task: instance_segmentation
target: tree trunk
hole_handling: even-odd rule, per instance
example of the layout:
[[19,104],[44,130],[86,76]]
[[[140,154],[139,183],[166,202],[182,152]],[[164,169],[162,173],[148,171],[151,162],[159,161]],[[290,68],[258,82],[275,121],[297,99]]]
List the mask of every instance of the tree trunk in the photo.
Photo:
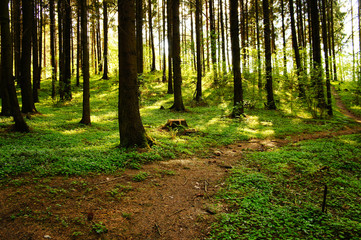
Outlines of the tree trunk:
[[136,41],[137,61],[137,73],[142,75],[143,71],[143,32],[143,0],[136,0]]
[[164,84],[167,80],[166,71],[166,44],[165,46],[166,38],[166,30],[165,32],[166,26],[166,10],[165,12],[166,7],[165,4],[166,4],[165,0],[162,0],[162,12],[163,20],[162,18],[163,26],[163,76],[162,81]]
[[102,79],[109,79],[108,74],[108,5],[107,0],[103,0],[103,26],[104,36],[103,59],[104,63],[103,70],[103,75]]
[[255,0],[256,16],[256,27],[257,51],[257,61],[258,79],[258,84],[259,94],[261,93],[262,85],[261,65],[261,56],[260,41],[260,37],[259,20],[259,11],[258,0]]
[[14,27],[14,51],[15,73],[15,77],[19,82],[20,76],[20,71],[21,51],[21,23],[20,14],[21,10],[20,5],[21,5],[20,0],[13,0],[14,12],[12,13],[14,16],[14,23],[13,21]]
[[173,64],[173,27],[172,8],[172,1],[174,0],[167,0],[167,19],[168,25],[167,23],[168,41],[168,89],[167,93],[169,94],[173,94],[174,93],[173,88]]
[[33,69],[32,67],[33,73],[33,89],[32,87],[33,93],[33,99],[34,103],[39,102],[38,91],[38,86],[40,82],[39,67],[38,37],[38,22],[37,15],[38,9],[37,2],[38,1],[34,0],[32,2],[33,13],[32,22],[33,25],[32,30],[32,51],[33,49],[32,55],[33,59],[32,64],[33,62]]
[[151,72],[155,71],[156,69],[156,65],[155,50],[154,43],[153,28],[153,24],[152,20],[153,16],[152,11],[152,5],[151,0],[149,0],[148,3],[148,16],[149,22],[150,40],[150,44],[152,55]]
[[100,10],[100,5],[99,0],[96,0],[96,43],[97,49],[98,69],[99,73],[103,71],[102,56],[102,52],[101,48],[102,44],[101,45],[100,28],[100,13],[99,8]]
[[82,4],[81,0],[77,0],[77,58],[76,63],[77,67],[76,72],[76,86],[79,87],[80,85],[80,77],[81,59],[81,32],[80,28],[81,22],[80,24],[81,18],[81,4]]
[[222,71],[224,76],[226,72],[227,71],[226,66],[226,50],[225,43],[226,45],[225,34],[224,28],[223,13],[223,4],[222,0],[219,0],[220,16],[220,22],[221,34],[222,42],[221,40],[222,56]]
[[119,124],[120,144],[121,147],[148,147],[148,141],[141,119],[139,109],[139,92],[137,72],[137,59],[136,52],[135,29],[135,21],[134,4],[132,1],[124,0],[118,0],[118,33],[119,55],[119,94],[118,117]]
[[331,116],[333,115],[332,102],[331,88],[330,79],[329,68],[328,45],[328,37],[329,37],[327,33],[327,22],[326,15],[327,17],[326,10],[326,0],[322,0],[322,33],[323,43],[324,57],[325,65],[326,83],[327,101],[327,105],[328,115]]
[[172,107],[170,107],[176,111],[184,111],[185,109],[183,102],[182,95],[181,84],[182,86],[181,66],[180,47],[180,31],[179,6],[179,0],[172,0],[172,7],[173,13],[172,11],[173,27],[173,35],[172,39],[173,39],[172,45],[173,53],[173,65],[174,87],[174,103]]
[[270,26],[269,11],[269,7],[268,0],[263,0],[263,4],[264,24],[264,33],[265,49],[265,53],[266,75],[266,85],[267,99],[266,108],[270,110],[275,110],[276,108],[273,91],[272,70],[272,61],[271,56],[272,58],[271,45],[271,31]]
[[[13,67],[13,62],[11,50],[12,48],[12,42],[10,30],[10,24],[8,4],[8,0],[2,0],[0,3],[0,13],[1,35],[1,61],[2,65],[1,70],[1,78],[4,82],[6,87],[8,96],[10,103],[11,113],[14,119],[15,123],[14,131],[25,132],[29,132],[29,128],[24,119],[21,113],[16,93],[13,77],[12,71]],[[26,16],[31,18],[31,16]]]
[[[34,104],[31,83],[31,47],[23,47],[22,50],[20,76],[20,80],[22,100],[22,113],[35,113],[36,109]],[[32,30],[33,9],[32,2],[28,0],[22,0],[23,12],[23,31],[22,46],[31,46]]]
[[[311,72],[312,80],[312,85],[314,89],[315,93],[314,98],[316,103],[315,106],[319,109],[314,112],[314,117],[323,117],[323,113],[326,107],[324,95],[324,86],[322,78],[322,67],[320,39],[319,16],[317,1],[313,0],[307,0],[310,5],[312,30],[312,41],[313,63],[313,68]],[[320,114],[318,115],[318,110]]]
[[64,72],[63,87],[63,91],[64,95],[62,100],[71,100],[72,96],[71,91],[71,27],[71,5],[70,0],[64,0],[64,12],[65,14],[63,20],[64,20],[63,25],[63,39],[64,61]]
[[56,93],[57,68],[56,64],[55,45],[55,21],[54,4],[54,0],[49,0],[50,22],[50,49],[51,61],[51,65],[52,69],[51,69],[52,89],[52,99],[55,99]]
[[201,52],[201,24],[200,19],[202,3],[201,0],[196,0],[196,4],[195,21],[196,41],[196,53],[197,75],[196,95],[195,100],[199,103],[202,99],[202,71]]
[[89,77],[89,56],[88,37],[88,33],[87,28],[88,18],[87,14],[88,10],[87,0],[80,0],[81,2],[81,7],[80,11],[81,15],[81,31],[82,59],[82,63],[83,85],[83,99],[82,118],[80,122],[81,123],[86,125],[90,125],[91,123],[90,112],[90,100]]
[[234,80],[234,104],[232,113],[232,117],[238,117],[244,113],[243,102],[242,76],[240,70],[240,58],[239,35],[238,11],[238,0],[230,0],[230,25],[232,56],[232,60]]
[[283,75],[286,76],[287,74],[287,64],[286,47],[286,40],[285,33],[284,12],[284,0],[280,0],[281,4],[281,8],[282,26],[282,30],[283,48],[283,69],[284,67]]
[[217,48],[216,41],[217,37],[216,33],[215,24],[214,13],[213,0],[209,0],[209,4],[210,26],[210,37],[211,51],[212,69],[213,69],[214,83],[216,86],[218,83],[217,64]]
[[64,60],[65,60],[64,56],[63,41],[63,35],[64,35],[63,31],[64,5],[64,1],[66,0],[58,0],[58,49],[59,53],[58,55],[59,61],[58,59],[59,65],[59,91],[60,99],[63,100],[64,98],[64,67],[65,65]]

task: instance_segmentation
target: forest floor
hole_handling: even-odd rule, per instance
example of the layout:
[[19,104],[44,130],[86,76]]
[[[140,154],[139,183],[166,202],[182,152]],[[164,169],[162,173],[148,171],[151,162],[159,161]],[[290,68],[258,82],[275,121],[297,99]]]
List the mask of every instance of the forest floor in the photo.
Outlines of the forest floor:
[[[111,174],[89,174],[84,176],[36,178],[24,175],[10,182],[7,186],[0,189],[0,239],[132,239],[205,239],[209,233],[211,224],[215,220],[218,213],[227,211],[227,204],[223,205],[213,197],[223,185],[226,177],[234,166],[242,159],[247,152],[258,151],[270,151],[286,145],[309,139],[330,138],[341,135],[361,133],[361,125],[354,128],[348,128],[338,131],[319,132],[310,134],[300,134],[280,139],[271,138],[262,140],[256,139],[236,143],[212,150],[210,156],[203,158],[196,157],[155,162],[143,166],[140,170],[128,169]],[[337,104],[341,112],[361,124],[361,118],[355,116],[347,110],[336,95]],[[219,206],[214,208],[216,200]]]

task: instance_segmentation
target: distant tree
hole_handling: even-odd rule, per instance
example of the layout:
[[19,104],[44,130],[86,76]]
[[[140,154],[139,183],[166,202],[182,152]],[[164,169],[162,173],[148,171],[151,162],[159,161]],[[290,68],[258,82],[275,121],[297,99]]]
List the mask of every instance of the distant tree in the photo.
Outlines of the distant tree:
[[90,125],[91,123],[90,112],[90,98],[89,75],[89,59],[88,36],[88,29],[87,25],[88,21],[87,10],[88,9],[87,0],[80,0],[81,6],[80,10],[81,16],[81,31],[82,59],[82,63],[83,85],[83,99],[82,118],[80,122],[81,123],[86,125]]
[[196,38],[196,54],[197,78],[196,93],[195,100],[198,102],[202,100],[202,70],[201,51],[201,22],[200,20],[202,4],[202,0],[196,0],[195,24]]
[[0,3],[0,13],[1,35],[1,62],[2,64],[0,76],[1,80],[6,88],[7,94],[10,104],[11,113],[14,119],[15,123],[14,130],[21,132],[28,132],[29,128],[24,119],[21,113],[17,97],[16,92],[12,71],[13,67],[13,62],[11,50],[12,48],[12,41],[11,37],[10,28],[9,10],[8,6],[9,2],[8,0],[2,0]]
[[[20,74],[20,81],[22,100],[22,113],[33,113],[37,112],[34,103],[31,84],[31,47],[22,47],[21,57]],[[23,18],[23,25],[22,30],[23,28],[22,41],[22,46],[31,46],[32,34],[32,28],[33,10],[32,1],[26,0],[22,0]]]
[[185,109],[183,102],[182,93],[182,87],[181,89],[182,83],[181,67],[180,46],[180,28],[179,9],[180,3],[179,5],[179,0],[172,0],[172,10],[173,28],[172,45],[173,65],[174,87],[174,103],[171,108],[175,110],[176,111],[184,111]]
[[103,59],[104,63],[103,70],[103,74],[102,79],[109,79],[108,74],[108,4],[107,0],[103,0],[103,28],[104,36]]
[[266,75],[266,85],[267,99],[266,108],[270,110],[275,110],[276,108],[275,102],[274,99],[273,87],[272,72],[272,62],[271,41],[271,34],[269,12],[269,4],[268,0],[263,0],[263,4],[264,26],[264,31],[265,53]]
[[118,116],[119,125],[120,143],[120,147],[148,147],[150,142],[149,139],[146,135],[141,119],[139,109],[139,90],[137,72],[137,63],[135,31],[135,7],[133,2],[128,0],[118,0],[118,36],[119,58],[119,93]]
[[232,113],[232,117],[238,117],[244,113],[243,100],[242,78],[240,70],[240,57],[239,36],[238,7],[238,0],[230,0],[230,26],[232,54],[232,59],[234,83],[234,104]]

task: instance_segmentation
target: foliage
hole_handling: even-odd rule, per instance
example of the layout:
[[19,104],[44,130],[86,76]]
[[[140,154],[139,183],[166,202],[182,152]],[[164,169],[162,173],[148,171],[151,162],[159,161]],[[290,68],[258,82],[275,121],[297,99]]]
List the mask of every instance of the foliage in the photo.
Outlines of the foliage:
[[[218,195],[219,200],[227,203],[229,211],[220,215],[217,223],[214,224],[210,239],[344,239],[361,239],[361,207],[359,203],[361,186],[359,179],[361,175],[361,135],[351,135],[333,139],[308,141],[288,146],[273,152],[262,152],[250,154],[245,159],[240,161],[240,166],[234,170],[226,185]],[[328,185],[327,204],[327,213],[321,212],[322,199],[325,185]]]

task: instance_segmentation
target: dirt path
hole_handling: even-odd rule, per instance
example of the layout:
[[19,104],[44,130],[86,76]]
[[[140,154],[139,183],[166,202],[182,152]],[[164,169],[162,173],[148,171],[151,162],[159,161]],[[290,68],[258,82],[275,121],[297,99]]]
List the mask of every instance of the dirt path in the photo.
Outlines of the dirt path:
[[[214,200],[213,195],[218,191],[229,171],[243,156],[246,151],[267,151],[294,142],[310,139],[325,138],[361,132],[361,126],[353,129],[346,129],[336,132],[324,132],[292,136],[286,139],[272,139],[260,140],[256,139],[227,146],[214,150],[213,155],[208,158],[198,158],[180,159],[158,162],[143,166],[142,170],[126,170],[118,174],[106,175],[99,175],[71,178],[58,177],[49,179],[34,179],[28,176],[14,181],[5,188],[0,190],[0,239],[140,239],[205,239],[210,229],[210,225],[219,209],[215,209],[213,204]],[[346,115],[361,123],[361,119],[349,113],[336,96],[340,110]]]

